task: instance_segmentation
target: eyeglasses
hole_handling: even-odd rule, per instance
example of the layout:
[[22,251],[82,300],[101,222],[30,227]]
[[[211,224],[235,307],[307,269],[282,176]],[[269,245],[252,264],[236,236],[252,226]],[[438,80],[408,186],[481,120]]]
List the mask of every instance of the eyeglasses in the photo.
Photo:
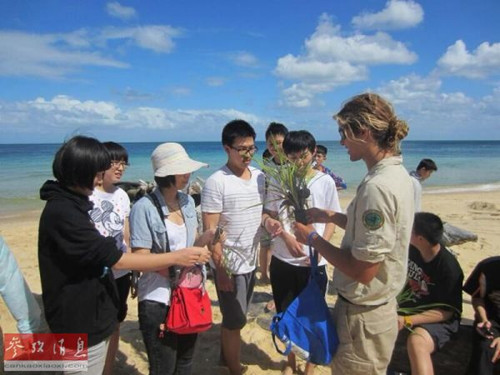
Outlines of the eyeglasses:
[[347,137],[346,134],[345,129],[341,127],[339,127],[338,130],[340,137],[340,141],[345,141]]
[[257,146],[245,147],[238,147],[228,146],[232,149],[238,152],[240,155],[253,154],[258,151],[258,147]]
[[116,168],[123,167],[124,169],[128,167],[129,165],[128,163],[124,161],[112,160],[111,162],[111,166],[112,168]]

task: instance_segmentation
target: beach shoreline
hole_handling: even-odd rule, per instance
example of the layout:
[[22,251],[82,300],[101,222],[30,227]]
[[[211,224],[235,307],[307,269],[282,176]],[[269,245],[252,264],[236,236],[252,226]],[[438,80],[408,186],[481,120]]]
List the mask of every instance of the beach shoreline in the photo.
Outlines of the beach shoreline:
[[[500,222],[500,190],[490,191],[430,193],[424,190],[422,207],[424,211],[434,212],[446,222],[458,227],[472,232],[478,235],[478,240],[451,247],[461,265],[466,279],[478,262],[487,257],[498,255],[499,251],[500,235],[498,229]],[[0,212],[0,233],[14,254],[25,277],[33,293],[39,295],[41,291],[37,257],[38,223],[41,209],[22,209],[6,212]],[[263,328],[259,319],[269,317],[264,311],[265,303],[259,302],[270,298],[270,286],[258,284],[255,291],[254,305],[257,310],[257,317],[250,319],[249,323],[243,330],[242,362],[249,368],[246,374],[279,374],[285,358],[276,352],[269,331]],[[116,374],[147,374],[147,359],[137,321],[137,300],[129,300],[129,309],[127,317],[121,328],[120,352],[117,357]],[[214,327],[201,335],[196,349],[194,374],[217,374],[224,373],[218,365],[219,351],[218,340],[221,316],[218,307],[213,283],[208,281],[208,290],[213,304]],[[3,301],[0,299],[0,311],[1,323],[4,333],[16,333],[16,326]],[[473,317],[472,307],[468,296],[464,294],[463,311],[463,323],[470,324]],[[348,191],[343,191],[339,193],[342,209],[346,209],[355,193]],[[338,229],[332,241],[338,245],[344,232]],[[330,374],[330,369],[319,365],[316,374]],[[327,295],[328,304],[334,304],[335,296]]]
[[[500,182],[497,182],[470,184],[450,185],[438,185],[424,186],[422,192],[425,200],[425,195],[460,194],[472,194],[494,192],[500,192]],[[41,211],[45,203],[39,199],[37,195],[29,198],[18,198],[12,199],[0,197],[0,218],[9,216],[16,217],[27,212],[32,212]],[[350,200],[356,194],[357,185],[349,185],[347,189],[339,192],[339,197],[345,200]],[[135,181],[130,181],[125,179],[123,182],[137,182]]]

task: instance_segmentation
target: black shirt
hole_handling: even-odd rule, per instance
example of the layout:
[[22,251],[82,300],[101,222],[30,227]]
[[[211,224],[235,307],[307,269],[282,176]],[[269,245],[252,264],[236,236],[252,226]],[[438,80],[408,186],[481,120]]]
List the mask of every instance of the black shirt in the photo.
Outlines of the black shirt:
[[[463,272],[456,258],[445,248],[441,246],[440,250],[436,256],[429,262],[425,262],[420,253],[415,247],[410,245],[408,267],[408,280],[404,290],[411,289],[413,292],[413,300],[400,304],[400,307],[419,307],[431,304],[443,304],[451,306],[456,313],[453,317],[458,318],[462,310],[462,292]],[[430,306],[425,309],[450,309],[450,307],[437,305],[439,306]]]
[[[485,303],[486,312],[489,320],[495,321],[500,324],[500,255],[482,260],[475,268],[463,286],[463,290],[471,296],[481,296]],[[482,287],[484,295],[480,295],[480,284],[482,284]],[[485,275],[481,283],[480,283],[480,279],[481,275]]]

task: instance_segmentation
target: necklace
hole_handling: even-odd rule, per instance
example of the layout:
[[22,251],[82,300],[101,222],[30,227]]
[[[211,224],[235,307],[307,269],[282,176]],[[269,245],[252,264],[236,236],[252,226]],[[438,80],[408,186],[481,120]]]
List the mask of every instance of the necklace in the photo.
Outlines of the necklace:
[[175,208],[168,203],[166,202],[167,207],[170,213],[172,214],[177,213],[178,215],[180,211],[180,207],[177,201],[176,204],[177,202],[176,206],[178,207]]
[[[175,202],[176,208],[172,207],[165,199],[165,202],[166,204],[170,214],[172,217],[172,221],[178,224],[182,224],[184,222],[184,218],[181,210],[180,207],[178,200],[176,198]],[[177,219],[174,218],[174,215],[177,216]]]

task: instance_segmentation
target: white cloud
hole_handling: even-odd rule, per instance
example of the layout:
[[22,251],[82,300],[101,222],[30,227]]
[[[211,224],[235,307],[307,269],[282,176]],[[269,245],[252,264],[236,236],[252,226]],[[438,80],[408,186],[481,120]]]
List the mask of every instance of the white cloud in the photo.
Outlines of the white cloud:
[[315,100],[315,95],[316,95],[324,91],[317,87],[302,83],[298,83],[291,86],[283,90],[284,101],[279,104],[296,108],[306,108],[312,106]]
[[144,131],[153,130],[183,130],[179,133],[189,135],[202,133],[209,134],[210,129],[219,134],[222,125],[236,118],[242,118],[253,124],[262,122],[257,116],[233,109],[205,110],[168,110],[163,108],[142,106],[124,109],[112,102],[88,100],[83,101],[64,95],[58,95],[49,100],[39,97],[34,100],[14,102],[0,102],[0,133],[9,131],[13,129],[20,132],[30,132],[47,134],[56,133],[66,134],[77,128],[84,127],[96,134],[106,129],[140,129]]
[[380,31],[373,35],[356,34],[348,37],[344,37],[339,34],[315,33],[311,38],[306,41],[306,48],[309,54],[310,58],[325,60],[340,60],[352,63],[371,65],[384,64],[409,64],[414,63],[417,59],[417,55],[413,52],[409,51],[403,43],[394,40],[386,33]]
[[500,87],[496,87],[491,94],[478,98],[474,98],[461,91],[451,92],[443,92],[441,80],[436,76],[423,77],[413,74],[389,82],[375,91],[385,97],[393,103],[399,116],[407,121],[410,127],[410,135],[412,139],[456,139],[470,133],[470,139],[483,139],[498,138],[499,134],[492,134],[490,129],[496,129],[500,112]]
[[349,83],[355,81],[362,80],[367,78],[367,72],[366,67],[358,65],[353,65],[346,61],[323,61],[297,57],[289,54],[279,59],[275,73],[279,76],[286,79],[302,80],[310,82],[327,82],[333,85]]
[[79,70],[85,66],[104,66],[116,68],[125,68],[129,65],[116,60],[97,51],[90,51],[85,48],[90,44],[86,40],[84,31],[65,35],[53,34],[38,35],[20,32],[12,32],[0,31],[0,68],[0,75],[11,76],[41,76],[47,78],[62,78]]
[[342,36],[340,26],[334,25],[329,15],[323,14],[314,33],[305,41],[304,52],[300,55],[296,56],[289,54],[278,59],[274,73],[281,78],[293,81],[300,81],[283,90],[284,101],[280,104],[296,107],[306,107],[319,102],[314,100],[314,96],[334,89],[339,86],[368,79],[369,74],[368,66],[382,64],[411,64],[417,60],[416,54],[407,49],[403,43],[393,40],[390,35],[379,31],[373,35],[356,34],[349,36]]
[[130,7],[122,6],[120,3],[116,2],[111,2],[106,4],[106,9],[109,15],[118,18],[122,20],[127,20],[136,17],[136,12],[134,8]]
[[421,6],[417,3],[411,0],[407,1],[403,0],[389,0],[386,4],[385,8],[381,11],[376,13],[371,13],[367,12],[353,18],[352,21],[353,26],[359,29],[380,30],[402,29],[414,27],[423,21],[424,16],[424,12]]
[[205,81],[208,86],[217,87],[221,86],[225,84],[226,79],[222,77],[212,76],[214,77],[207,77],[205,80]]
[[137,90],[127,86],[123,92],[117,92],[117,94],[121,96],[124,100],[134,102],[136,101],[149,100],[153,98],[153,96],[151,93],[141,92]]
[[231,55],[231,59],[235,64],[239,66],[246,67],[254,68],[258,66],[258,59],[252,54],[248,52],[244,51],[240,51]]
[[102,31],[100,37],[103,41],[112,40],[131,40],[139,47],[152,50],[159,53],[168,53],[172,51],[175,46],[173,39],[181,35],[182,34],[181,30],[167,25],[150,25],[131,28],[107,28]]
[[471,54],[467,49],[465,43],[461,40],[457,40],[453,45],[449,46],[446,52],[438,61],[438,66],[444,74],[454,75],[474,79],[478,79],[485,78],[491,75],[495,75],[500,74],[500,43],[495,43],[491,44],[487,42],[481,43]]
[[152,50],[159,53],[170,53],[175,46],[173,39],[181,35],[181,30],[165,25],[150,25],[131,28],[109,28],[102,30],[92,30],[82,29],[63,34],[39,34],[11,31],[0,31],[0,75],[7,76],[36,76],[51,79],[61,79],[75,74],[87,66],[96,66],[116,68],[129,68],[128,64],[108,55],[114,51],[105,43],[110,40],[119,40],[125,45],[131,42],[141,48]]
[[396,80],[392,80],[380,88],[377,92],[386,97],[394,104],[397,105],[404,102],[406,106],[413,105],[426,105],[426,100],[430,98],[435,98],[441,87],[442,81],[435,77],[422,77],[415,74],[411,74],[400,78]]
[[190,95],[192,91],[191,90],[189,87],[177,86],[179,87],[175,87],[170,90],[173,95],[178,96],[186,96]]

